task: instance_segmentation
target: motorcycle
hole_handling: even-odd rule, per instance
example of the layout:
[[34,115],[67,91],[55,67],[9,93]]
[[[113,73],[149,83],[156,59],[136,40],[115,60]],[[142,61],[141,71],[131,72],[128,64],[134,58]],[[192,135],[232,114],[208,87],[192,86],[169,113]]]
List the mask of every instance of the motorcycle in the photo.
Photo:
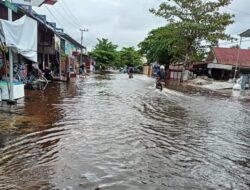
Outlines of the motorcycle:
[[44,71],[44,75],[43,75],[48,81],[52,81],[53,79],[52,73],[51,70],[50,70],[46,68]]
[[163,89],[163,87],[165,84],[164,80],[156,79],[156,89],[159,89],[161,92]]
[[131,73],[129,73],[129,79],[133,78],[133,74]]

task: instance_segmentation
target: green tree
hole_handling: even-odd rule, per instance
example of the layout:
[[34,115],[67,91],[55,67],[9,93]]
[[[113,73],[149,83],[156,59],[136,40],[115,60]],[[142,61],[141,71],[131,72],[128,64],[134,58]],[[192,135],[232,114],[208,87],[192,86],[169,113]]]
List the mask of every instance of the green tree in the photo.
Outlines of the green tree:
[[109,66],[113,66],[113,65],[117,64],[118,54],[117,50],[116,50],[118,46],[114,44],[107,39],[101,38],[103,39],[98,39],[97,38],[98,42],[93,50],[90,54],[91,57],[96,61],[97,65],[101,65],[105,67]]
[[145,55],[149,63],[155,62],[155,61],[159,62],[159,63],[167,66],[168,65],[172,62],[174,62],[178,61],[181,56],[184,55],[187,48],[188,43],[182,34],[182,31],[177,27],[171,24],[167,25],[167,26],[152,30],[144,40],[139,45],[141,53]]
[[186,53],[188,56],[188,61],[191,61],[200,57],[204,52],[204,48],[208,48],[201,45],[205,43],[209,46],[217,45],[219,40],[227,40],[232,39],[229,35],[225,34],[225,30],[227,26],[233,23],[233,19],[234,15],[220,11],[220,8],[230,5],[230,0],[216,0],[212,1],[196,0],[170,0],[161,3],[158,9],[151,9],[150,11],[154,14],[161,17],[165,18],[170,24],[178,28],[179,31],[182,31],[182,35],[185,39],[186,47]]
[[119,52],[120,60],[120,66],[137,66],[142,64],[142,58],[141,54],[137,51],[136,51],[134,47],[127,47],[129,48],[123,47],[121,51]]

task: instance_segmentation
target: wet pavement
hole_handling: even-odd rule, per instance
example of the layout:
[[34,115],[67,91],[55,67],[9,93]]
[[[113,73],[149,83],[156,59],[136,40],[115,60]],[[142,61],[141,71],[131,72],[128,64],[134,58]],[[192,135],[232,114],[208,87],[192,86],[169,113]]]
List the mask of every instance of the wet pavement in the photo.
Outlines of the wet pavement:
[[92,190],[96,189],[111,190],[132,190],[199,189],[204,190],[209,189],[231,189],[246,190],[250,188],[250,101],[238,96],[228,96],[228,94],[214,93],[194,89],[190,91],[190,87],[171,85],[162,92],[154,89],[154,80],[139,75],[129,80],[126,74],[110,74],[100,75],[99,74],[80,79],[74,83],[56,83],[49,86],[46,92],[34,91],[27,91],[25,100],[18,101],[18,105],[11,108],[3,104],[0,108],[0,189],[35,190],[41,189],[45,190],[56,189]]

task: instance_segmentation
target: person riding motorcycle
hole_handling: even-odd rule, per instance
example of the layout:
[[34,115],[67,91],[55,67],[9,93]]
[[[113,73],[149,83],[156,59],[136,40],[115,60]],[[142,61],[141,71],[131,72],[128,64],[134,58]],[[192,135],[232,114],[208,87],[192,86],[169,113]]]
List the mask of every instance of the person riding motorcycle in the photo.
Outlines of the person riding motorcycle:
[[157,73],[156,84],[156,88],[158,88],[162,89],[162,84],[160,83],[164,82],[165,84],[166,76],[165,68],[162,64],[160,67],[160,69]]
[[134,68],[130,67],[129,66],[128,71],[129,78],[133,78],[133,69]]
[[85,67],[82,63],[81,66],[79,68],[79,74],[81,74],[85,73]]

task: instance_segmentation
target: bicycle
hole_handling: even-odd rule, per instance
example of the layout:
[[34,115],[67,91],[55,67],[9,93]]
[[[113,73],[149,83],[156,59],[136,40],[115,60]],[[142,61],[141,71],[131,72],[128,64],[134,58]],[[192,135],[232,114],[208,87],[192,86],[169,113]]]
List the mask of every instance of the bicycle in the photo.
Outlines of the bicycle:
[[14,65],[13,69],[14,75],[14,79],[16,79],[16,80],[25,84],[27,83],[27,73],[24,65]]
[[48,80],[42,75],[35,76],[34,74],[31,74],[27,82],[27,84],[31,86],[33,88],[31,89],[38,90],[43,90],[43,92],[46,88],[48,84]]
[[13,68],[14,74],[14,79],[27,85],[32,87],[32,89],[43,90],[43,92],[46,88],[48,84],[48,80],[42,75],[44,74],[34,73],[36,72],[32,72],[28,75],[30,76],[28,78],[27,75],[26,69],[24,65],[19,65],[15,64]]

